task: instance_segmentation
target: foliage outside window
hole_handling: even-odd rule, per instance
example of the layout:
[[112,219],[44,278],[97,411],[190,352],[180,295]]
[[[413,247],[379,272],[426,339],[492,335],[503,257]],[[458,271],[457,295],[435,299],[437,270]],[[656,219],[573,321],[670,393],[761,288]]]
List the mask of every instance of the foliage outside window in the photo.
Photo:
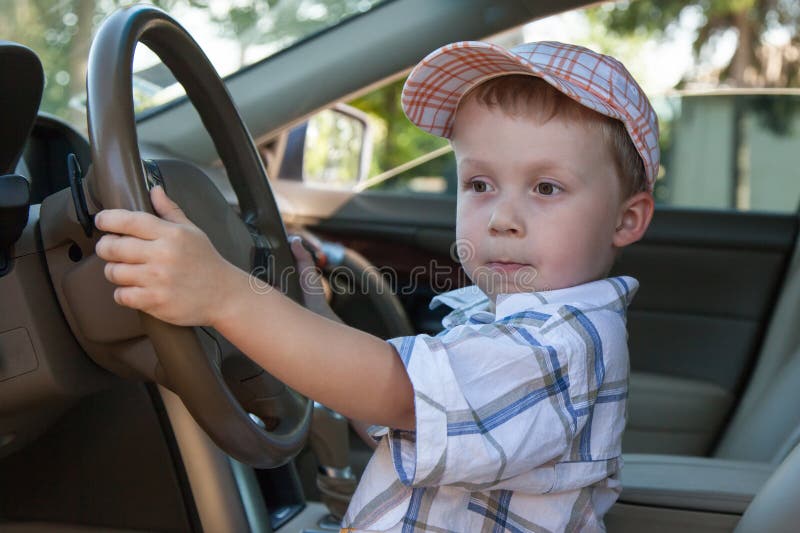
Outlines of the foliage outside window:
[[[312,34],[373,8],[383,0],[149,0],[2,0],[0,4],[0,39],[15,41],[33,49],[41,59],[45,70],[46,82],[41,109],[65,119],[81,130],[85,130],[85,80],[89,50],[93,36],[103,19],[118,9],[135,4],[150,3],[165,10],[178,20],[199,43],[220,74],[224,76],[275,53]],[[145,46],[139,46],[134,61],[134,103],[137,112],[165,103],[182,95],[183,91],[169,71]]]

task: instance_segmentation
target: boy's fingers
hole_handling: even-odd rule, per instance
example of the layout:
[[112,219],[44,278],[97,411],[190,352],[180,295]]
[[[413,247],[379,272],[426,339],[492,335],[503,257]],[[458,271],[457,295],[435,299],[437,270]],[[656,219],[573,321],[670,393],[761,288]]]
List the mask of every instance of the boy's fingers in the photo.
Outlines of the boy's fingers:
[[148,241],[133,237],[108,234],[101,237],[95,245],[95,251],[98,256],[106,261],[114,262],[133,263],[142,263],[146,262],[149,256],[148,245]]
[[161,232],[160,229],[164,223],[155,216],[145,212],[133,211],[122,209],[105,209],[95,215],[95,226],[103,232],[131,235],[142,239],[151,240],[157,239]]
[[151,201],[156,212],[160,217],[171,222],[182,224],[191,223],[178,205],[171,199],[167,195],[162,186],[157,186],[152,188],[150,192],[151,196]]
[[104,275],[110,282],[116,285],[127,286],[142,286],[144,281],[146,281],[146,273],[145,268],[141,265],[134,265],[122,263],[108,262],[104,268]]
[[301,262],[305,264],[312,264],[313,260],[311,255],[309,251],[303,246],[302,241],[300,237],[295,236],[290,238],[290,246],[294,256],[299,263]]
[[117,304],[137,309],[144,309],[148,307],[147,291],[140,287],[117,287],[114,292],[114,299]]
[[312,256],[308,250],[303,246],[301,238],[297,236],[290,238],[291,248],[297,262],[297,268],[299,272],[301,287],[306,294],[314,294],[321,293],[321,274],[315,265]]

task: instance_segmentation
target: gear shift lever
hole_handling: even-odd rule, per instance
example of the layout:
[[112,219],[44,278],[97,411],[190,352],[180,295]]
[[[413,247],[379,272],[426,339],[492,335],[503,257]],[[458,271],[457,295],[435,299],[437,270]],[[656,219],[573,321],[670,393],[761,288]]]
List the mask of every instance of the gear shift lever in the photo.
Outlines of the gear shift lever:
[[341,520],[346,510],[357,483],[356,477],[352,472],[349,462],[349,433],[348,422],[346,418],[321,404],[315,402],[310,432],[310,444],[319,464],[319,470],[317,474],[317,485],[322,495],[322,500],[337,523]]

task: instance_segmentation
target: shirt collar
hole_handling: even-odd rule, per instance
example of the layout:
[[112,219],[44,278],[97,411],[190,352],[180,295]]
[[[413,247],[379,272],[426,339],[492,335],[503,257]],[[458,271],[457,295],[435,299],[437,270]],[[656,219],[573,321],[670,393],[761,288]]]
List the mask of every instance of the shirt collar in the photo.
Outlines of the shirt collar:
[[[629,276],[617,276],[556,290],[502,294],[497,295],[495,314],[490,313],[490,299],[477,286],[473,285],[436,295],[431,301],[429,308],[433,309],[443,304],[454,310],[443,318],[442,323],[447,328],[463,323],[479,313],[486,313],[495,321],[522,311],[530,311],[549,304],[562,304],[589,303],[596,307],[606,307],[617,312],[624,313],[638,290],[639,284],[637,280]],[[482,322],[486,322],[483,317],[475,316]]]
[[428,306],[431,310],[443,305],[454,309],[442,319],[442,324],[446,329],[465,322],[475,314],[488,311],[490,304],[489,297],[475,285],[465,287],[440,294],[434,297]]

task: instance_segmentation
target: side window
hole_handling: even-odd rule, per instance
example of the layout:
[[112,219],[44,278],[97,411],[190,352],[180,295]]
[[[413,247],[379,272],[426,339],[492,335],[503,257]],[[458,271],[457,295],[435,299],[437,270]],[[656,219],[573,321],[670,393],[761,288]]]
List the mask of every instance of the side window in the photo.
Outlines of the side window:
[[400,102],[404,78],[392,82],[348,103],[365,112],[373,123],[375,133],[369,178],[361,184],[360,189],[398,194],[430,193],[456,195],[457,183],[454,157],[448,141],[420,130],[408,120],[403,111]]
[[[658,115],[661,133],[661,167],[654,192],[657,205],[690,208],[748,211],[797,212],[800,201],[800,177],[796,169],[796,154],[800,147],[800,93],[783,82],[763,82],[771,88],[728,89],[724,87],[750,85],[735,78],[735,73],[709,60],[710,54],[693,54],[690,33],[702,28],[703,18],[664,12],[645,36],[630,29],[643,25],[630,23],[650,15],[632,3],[621,2],[569,12],[544,19],[488,39],[506,47],[537,40],[559,40],[586,46],[621,59],[645,89]],[[307,126],[310,135],[303,135],[306,158],[313,158],[316,171],[310,172],[311,161],[284,165],[280,176],[303,181],[310,186],[334,186],[358,192],[407,195],[456,195],[457,183],[454,158],[447,141],[421,131],[407,120],[399,103],[404,79],[400,78],[337,107],[360,117],[364,138],[357,141],[310,133],[313,125],[321,120],[316,116],[293,130],[290,139]],[[341,149],[348,146],[357,152],[344,156]],[[752,64],[747,68],[759,73],[760,64]],[[758,74],[768,80],[768,71]],[[690,90],[675,87],[703,87]]]
[[310,186],[400,194],[437,194],[456,195],[456,182],[455,161],[448,142],[420,130],[405,117],[400,104],[400,96],[404,79],[398,79],[345,104],[340,104],[315,114],[307,121],[293,128],[288,135],[279,173],[279,178],[301,181]]
[[705,93],[679,93],[658,99],[663,169],[655,191],[657,203],[685,207],[731,209],[751,211],[795,212],[800,198],[800,175],[796,169],[797,152],[800,147],[800,94],[785,94],[763,91],[720,91]]

